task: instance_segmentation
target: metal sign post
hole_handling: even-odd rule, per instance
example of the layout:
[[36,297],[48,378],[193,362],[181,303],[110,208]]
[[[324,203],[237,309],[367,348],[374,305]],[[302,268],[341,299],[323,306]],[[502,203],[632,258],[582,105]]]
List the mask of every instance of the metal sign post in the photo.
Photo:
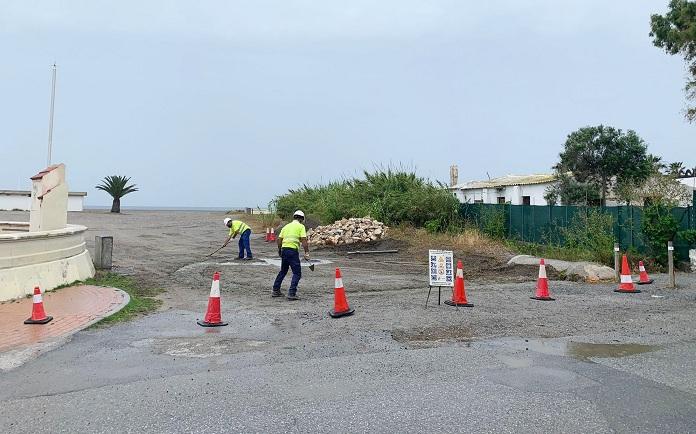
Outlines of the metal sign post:
[[454,276],[453,251],[436,250],[429,250],[429,288],[428,295],[426,299],[425,307],[426,309],[433,286],[438,288],[438,305],[441,304],[441,287],[454,287]]
[[675,274],[674,267],[674,257],[673,259],[674,249],[673,242],[668,240],[668,263],[669,285],[670,288],[676,288]]
[[619,264],[620,248],[618,243],[614,243],[614,262],[615,278],[617,282],[620,281],[620,273]]

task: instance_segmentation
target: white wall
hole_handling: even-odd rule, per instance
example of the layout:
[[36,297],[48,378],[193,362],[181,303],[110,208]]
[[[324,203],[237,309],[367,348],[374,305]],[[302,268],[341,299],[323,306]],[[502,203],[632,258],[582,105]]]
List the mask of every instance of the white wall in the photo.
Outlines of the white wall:
[[16,210],[29,211],[31,204],[31,199],[30,194],[28,191],[26,195],[6,194],[0,194],[0,210],[9,210],[7,211]]
[[[9,210],[7,211],[16,210],[29,211],[31,207],[31,200],[30,193],[27,191],[27,195],[13,194],[0,194],[0,210]],[[85,196],[77,195],[68,195],[68,211],[83,211],[84,207],[84,200]]]
[[495,188],[485,188],[461,190],[455,190],[455,196],[460,202],[465,203],[467,202],[472,203],[481,200],[485,203],[489,203],[496,204],[498,197],[505,197],[505,201],[514,205],[519,205],[523,203],[523,196],[530,196],[530,205],[546,205],[548,204],[544,197],[545,192],[550,183],[514,186],[507,186],[499,189]]
[[69,195],[68,198],[68,211],[83,211],[84,207],[84,197],[86,196]]

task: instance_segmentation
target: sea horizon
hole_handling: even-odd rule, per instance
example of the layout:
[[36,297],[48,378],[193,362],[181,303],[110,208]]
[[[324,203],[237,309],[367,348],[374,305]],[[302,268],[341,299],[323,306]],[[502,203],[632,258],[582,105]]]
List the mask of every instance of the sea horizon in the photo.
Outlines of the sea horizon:
[[[224,212],[229,211],[243,210],[248,207],[197,207],[175,206],[121,206],[121,210],[136,211],[207,211],[211,212],[222,211]],[[101,206],[85,205],[83,210],[110,210],[112,206]]]

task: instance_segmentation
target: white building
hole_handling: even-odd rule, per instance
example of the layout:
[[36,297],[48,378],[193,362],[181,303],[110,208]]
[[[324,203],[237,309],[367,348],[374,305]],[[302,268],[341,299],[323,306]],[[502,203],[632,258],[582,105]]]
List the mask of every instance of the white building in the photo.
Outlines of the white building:
[[[31,207],[31,191],[15,190],[0,190],[0,210],[5,210],[10,211],[15,210],[26,211],[30,211]],[[85,192],[68,192],[68,211],[83,211],[84,207],[84,199],[88,193]]]
[[556,183],[556,176],[552,174],[509,175],[484,181],[471,181],[464,183],[456,184],[456,175],[451,174],[452,185],[448,188],[461,203],[509,204],[516,205],[548,205],[544,197],[547,187]]

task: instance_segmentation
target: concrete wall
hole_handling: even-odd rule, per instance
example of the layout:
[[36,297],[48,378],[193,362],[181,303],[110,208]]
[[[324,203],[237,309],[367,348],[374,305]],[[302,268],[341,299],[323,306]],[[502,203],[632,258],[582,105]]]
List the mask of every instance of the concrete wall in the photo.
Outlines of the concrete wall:
[[0,301],[22,297],[32,293],[35,286],[39,286],[44,290],[51,290],[57,286],[92,277],[95,271],[84,240],[84,233],[87,228],[83,226],[69,225],[64,229],[36,232],[28,232],[29,224],[16,222],[0,222]]
[[521,205],[523,202],[523,196],[530,196],[530,205],[547,205],[548,203],[544,198],[545,190],[551,183],[544,183],[542,184],[522,185],[508,186],[497,188],[486,188],[459,190],[454,190],[454,195],[461,203],[474,203],[481,200],[485,203],[498,203],[498,197],[504,197],[506,202],[515,205]]
[[[9,211],[14,210],[29,211],[31,207],[31,191],[20,191],[0,190],[0,210],[5,210]],[[84,211],[84,201],[86,194],[79,192],[71,192],[68,196],[68,211],[75,212]]]

